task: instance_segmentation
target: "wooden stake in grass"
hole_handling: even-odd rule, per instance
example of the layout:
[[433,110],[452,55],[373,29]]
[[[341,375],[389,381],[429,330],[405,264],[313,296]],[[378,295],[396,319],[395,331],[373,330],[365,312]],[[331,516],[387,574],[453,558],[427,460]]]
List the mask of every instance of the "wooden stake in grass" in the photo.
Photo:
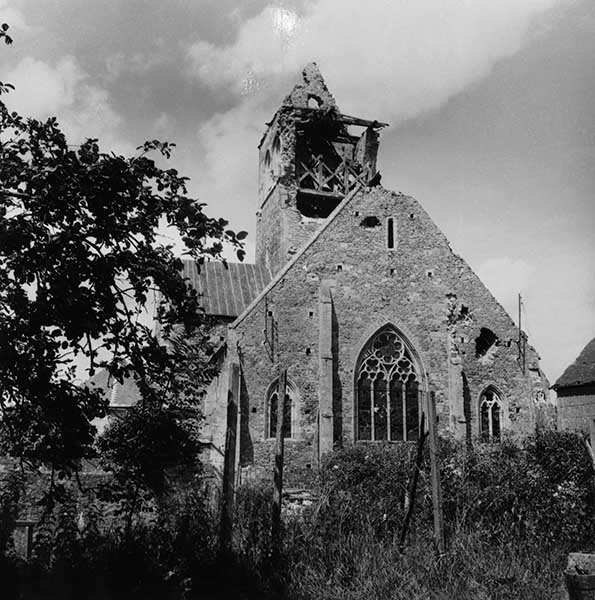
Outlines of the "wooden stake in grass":
[[223,556],[228,556],[231,552],[231,546],[233,523],[233,511],[235,487],[236,446],[237,440],[237,422],[240,378],[239,365],[235,363],[231,365],[230,389],[228,391],[227,422],[224,459],[222,495],[220,541],[220,551]]
[[281,510],[282,500],[283,478],[284,444],[284,435],[285,405],[287,370],[282,370],[278,379],[276,433],[273,498],[272,509],[271,535],[272,551],[272,560],[274,565],[277,565],[279,561],[281,545]]
[[434,392],[430,392],[427,396],[429,447],[432,493],[434,524],[434,534],[436,547],[439,557],[445,553],[445,544],[444,525],[441,488],[440,479],[440,472],[437,454],[437,447],[438,443],[437,438],[436,423],[435,400]]
[[407,535],[414,508],[416,491],[423,458],[423,445],[428,434],[425,430],[425,414],[423,411],[421,416],[417,449],[417,454],[409,491],[409,501],[406,514],[402,525],[399,543],[399,551],[402,555],[404,549]]

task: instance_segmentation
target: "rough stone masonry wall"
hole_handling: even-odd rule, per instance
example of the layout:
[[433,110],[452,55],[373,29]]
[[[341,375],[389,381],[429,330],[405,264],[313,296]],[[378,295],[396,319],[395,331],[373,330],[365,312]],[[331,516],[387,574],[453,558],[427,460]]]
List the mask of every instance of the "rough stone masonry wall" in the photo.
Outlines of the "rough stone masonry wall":
[[[457,363],[454,372],[460,379],[460,369],[466,372],[468,396],[475,407],[483,389],[490,383],[504,394],[509,411],[508,427],[513,434],[525,434],[535,430],[535,416],[531,395],[535,385],[529,374],[523,375],[517,361],[517,348],[513,342],[517,334],[514,323],[462,259],[453,254],[445,238],[415,199],[373,187],[345,201],[340,212],[267,294],[268,309],[273,311],[279,326],[279,357],[299,391],[299,432],[286,445],[286,471],[289,485],[302,483],[316,463],[319,366],[318,355],[318,303],[320,281],[335,280],[332,289],[336,353],[334,379],[335,437],[338,444],[354,441],[354,371],[360,350],[377,329],[390,322],[405,335],[418,352],[427,375],[429,389],[435,393],[440,433],[465,434],[463,385],[453,380],[452,362]],[[256,465],[270,471],[273,442],[264,439],[267,414],[265,394],[276,373],[264,350],[263,337],[265,305],[262,299],[229,333],[238,342],[244,382],[245,408],[242,413],[243,439],[247,442],[241,452],[242,465]],[[490,328],[501,342],[490,350],[490,356],[479,361],[474,357],[474,338],[482,327]],[[393,250],[387,249],[386,221],[389,216],[394,219],[396,244]],[[453,304],[455,313],[464,305],[468,308],[467,323],[463,325],[453,320]],[[379,224],[370,228],[361,224],[366,217],[376,217]],[[473,433],[478,432],[476,407],[471,416]],[[531,365],[537,359],[528,348]]]
[[[262,141],[259,150],[260,176],[260,207],[257,214],[256,261],[267,266],[274,276],[301,248],[324,223],[324,219],[311,219],[303,217],[296,207],[298,187],[296,181],[295,149],[296,145],[296,113],[289,108],[285,107],[278,111]],[[265,156],[268,151],[271,157],[270,173],[264,173]],[[280,145],[278,153],[273,150],[274,141],[277,137]]]
[[591,429],[591,424],[595,419],[595,385],[581,387],[577,386],[572,388],[558,390],[558,425],[561,430],[579,431],[585,433],[590,433]]

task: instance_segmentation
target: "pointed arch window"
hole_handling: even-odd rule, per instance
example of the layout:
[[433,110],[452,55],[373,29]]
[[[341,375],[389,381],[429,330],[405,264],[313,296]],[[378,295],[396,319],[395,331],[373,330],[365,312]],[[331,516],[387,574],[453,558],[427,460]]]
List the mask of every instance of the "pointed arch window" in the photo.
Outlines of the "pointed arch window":
[[[275,380],[269,387],[267,394],[267,412],[266,433],[267,437],[272,438],[276,437],[277,429],[277,414],[279,402],[278,380]],[[286,389],[285,398],[283,429],[283,438],[291,438],[295,437],[294,413],[296,405],[296,395],[295,386],[288,380]]]
[[502,403],[502,399],[496,390],[490,386],[480,395],[479,408],[480,436],[483,441],[494,441],[499,442],[501,439]]
[[417,440],[418,434],[420,411],[420,373],[404,339],[392,328],[384,328],[373,337],[365,346],[358,365],[356,387],[356,436],[358,440],[385,441]]

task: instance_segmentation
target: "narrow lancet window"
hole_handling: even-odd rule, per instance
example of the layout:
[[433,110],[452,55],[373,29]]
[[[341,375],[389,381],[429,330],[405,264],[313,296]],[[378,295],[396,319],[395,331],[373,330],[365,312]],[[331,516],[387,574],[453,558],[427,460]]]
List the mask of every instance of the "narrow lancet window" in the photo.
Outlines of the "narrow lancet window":
[[490,387],[481,394],[479,410],[480,416],[480,436],[483,441],[501,441],[501,420],[502,402],[500,397],[494,389]]
[[361,356],[357,372],[356,399],[357,439],[376,441],[410,441],[417,440],[420,414],[419,409],[419,372],[404,341],[394,329],[389,327],[378,332],[366,346]]
[[[267,395],[267,411],[266,436],[270,438],[276,437],[279,400],[278,380],[275,380],[269,387]],[[284,411],[283,418],[283,438],[294,438],[296,433],[293,426],[293,415],[295,407],[296,397],[296,389],[294,385],[288,382],[286,390]]]
[[387,248],[390,249],[394,249],[394,220],[391,216],[387,220]]

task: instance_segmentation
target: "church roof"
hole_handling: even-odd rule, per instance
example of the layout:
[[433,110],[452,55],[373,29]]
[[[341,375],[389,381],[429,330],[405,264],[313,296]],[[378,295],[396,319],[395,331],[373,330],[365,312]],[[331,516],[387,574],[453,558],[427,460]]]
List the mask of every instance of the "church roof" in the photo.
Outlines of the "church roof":
[[217,316],[236,317],[242,313],[268,284],[271,278],[269,272],[263,265],[255,264],[229,262],[225,264],[217,261],[207,262],[199,266],[191,259],[183,260],[183,275],[188,278],[199,295],[199,302],[207,314]]
[[583,349],[577,358],[572,364],[568,366],[564,372],[556,382],[552,388],[556,389],[563,387],[577,386],[595,383],[595,338],[593,338]]

